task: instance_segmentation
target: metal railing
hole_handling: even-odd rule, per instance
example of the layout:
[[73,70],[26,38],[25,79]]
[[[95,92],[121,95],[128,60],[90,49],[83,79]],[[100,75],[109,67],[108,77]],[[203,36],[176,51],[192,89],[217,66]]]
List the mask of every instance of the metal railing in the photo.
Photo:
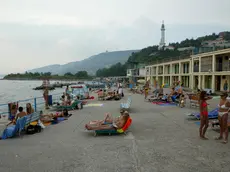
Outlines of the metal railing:
[[230,71],[230,61],[227,62],[229,63],[216,63],[216,70],[215,71],[219,72],[226,71]]
[[[9,104],[10,103],[16,103],[20,104],[18,106],[26,107],[27,102],[28,103],[31,103],[32,107],[33,107],[35,112],[38,111],[45,109],[43,107],[45,106],[45,102],[43,97],[35,97],[33,98],[26,99],[22,100],[19,100],[14,102],[4,103],[6,104],[0,104],[0,117],[1,115],[0,121],[3,120],[8,120],[10,114],[9,107],[8,108]],[[50,95],[52,96],[52,102],[54,102],[58,100],[60,100],[60,98],[63,93],[62,91],[62,93],[58,93]]]
[[199,72],[199,65],[195,66],[193,68],[193,72]]

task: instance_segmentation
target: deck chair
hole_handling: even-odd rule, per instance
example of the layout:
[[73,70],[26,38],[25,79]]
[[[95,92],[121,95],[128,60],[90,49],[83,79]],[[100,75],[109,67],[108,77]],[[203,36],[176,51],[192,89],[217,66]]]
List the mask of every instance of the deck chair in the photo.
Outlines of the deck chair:
[[26,124],[27,116],[25,116],[17,120],[16,124],[14,125],[13,125],[6,127],[4,131],[3,132],[2,137],[1,135],[2,140],[9,138],[11,138],[17,135],[18,133],[20,137],[20,135],[21,131],[25,128]]
[[57,111],[61,111],[65,109],[69,110],[82,109],[83,107],[82,101],[76,100],[70,105],[64,105],[56,106]]
[[116,129],[106,130],[95,130],[94,132],[94,136],[97,136],[99,134],[110,134],[108,135],[117,134],[126,134],[127,129],[129,128],[132,122],[132,119],[129,117],[124,126],[120,129],[114,130]]
[[[208,112],[208,118],[210,119],[214,119],[218,118],[218,108],[217,108],[213,109],[213,110]],[[198,119],[200,119],[200,112],[196,112],[198,113],[194,113],[190,114],[192,115]]]
[[131,96],[129,96],[126,103],[121,103],[120,105],[120,109],[123,110],[127,110],[127,112],[130,108],[131,104],[132,101]]

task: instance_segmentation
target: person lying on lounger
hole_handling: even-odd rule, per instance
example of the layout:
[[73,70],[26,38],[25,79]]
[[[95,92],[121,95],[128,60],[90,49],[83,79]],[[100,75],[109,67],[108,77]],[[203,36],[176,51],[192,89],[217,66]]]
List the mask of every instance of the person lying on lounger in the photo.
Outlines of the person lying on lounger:
[[105,97],[105,100],[111,100],[115,97],[114,92],[110,93],[109,92],[108,96]]
[[[115,121],[121,116],[124,115],[125,111],[124,110],[120,110],[120,116],[116,117],[117,118],[113,118],[113,117],[110,113],[106,113],[104,119],[102,120],[97,120],[91,121],[88,123],[94,125],[97,124],[110,124],[114,122],[112,121]],[[126,112],[128,113],[127,110]]]
[[42,113],[42,111],[40,112],[42,115],[41,116],[40,120],[43,122],[49,122],[55,119],[55,118],[62,117],[69,117],[73,114],[69,114],[67,109],[65,109],[60,113],[52,114],[54,113],[46,114],[42,114]]
[[98,122],[93,121],[88,124],[85,125],[85,128],[88,130],[106,130],[117,129],[121,129],[125,124],[129,117],[129,114],[126,110],[122,115],[117,118],[116,118],[113,120],[110,119],[108,114],[108,116],[106,116],[105,120],[101,121],[96,121]]

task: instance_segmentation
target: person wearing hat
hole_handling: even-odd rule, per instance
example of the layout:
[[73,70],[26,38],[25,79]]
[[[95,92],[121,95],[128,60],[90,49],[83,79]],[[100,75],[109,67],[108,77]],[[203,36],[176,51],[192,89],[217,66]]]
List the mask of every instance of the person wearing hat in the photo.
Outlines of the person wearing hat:
[[220,126],[220,136],[215,138],[216,140],[220,140],[224,139],[224,141],[222,143],[226,144],[228,141],[228,115],[230,108],[230,103],[227,98],[228,96],[229,95],[225,92],[222,92],[220,96],[221,96],[220,103],[219,101],[218,108],[219,106],[218,118]]

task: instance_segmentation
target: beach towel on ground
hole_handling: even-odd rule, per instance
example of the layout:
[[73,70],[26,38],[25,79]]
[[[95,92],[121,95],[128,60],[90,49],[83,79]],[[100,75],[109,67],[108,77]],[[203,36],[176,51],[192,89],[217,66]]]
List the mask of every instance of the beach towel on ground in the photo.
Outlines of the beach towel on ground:
[[177,104],[171,103],[167,103],[163,104],[159,104],[159,106],[177,106]]

